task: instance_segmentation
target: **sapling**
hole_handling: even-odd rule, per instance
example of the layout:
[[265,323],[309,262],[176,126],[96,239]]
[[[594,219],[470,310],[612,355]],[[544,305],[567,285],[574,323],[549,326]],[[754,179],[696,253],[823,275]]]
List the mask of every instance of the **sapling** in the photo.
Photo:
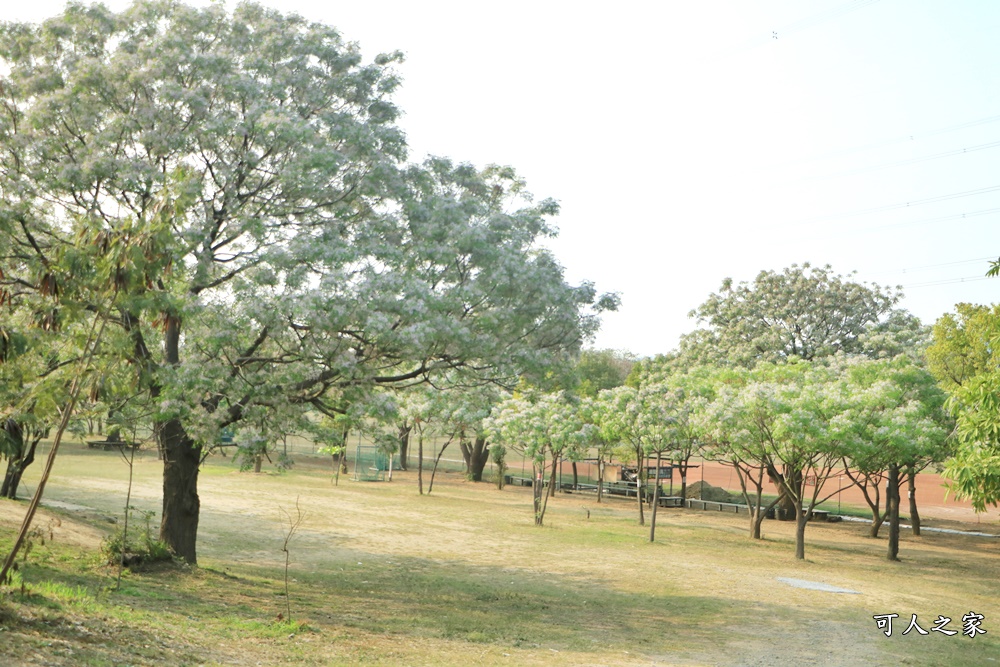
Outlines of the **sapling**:
[[294,517],[288,512],[279,506],[279,511],[287,522],[288,526],[285,533],[285,537],[282,548],[285,556],[284,573],[284,595],[286,603],[286,618],[290,623],[292,619],[290,609],[289,586],[289,579],[288,574],[290,559],[290,553],[289,546],[292,538],[297,531],[302,521],[304,516],[299,504],[299,499],[297,496],[295,506],[295,513]]

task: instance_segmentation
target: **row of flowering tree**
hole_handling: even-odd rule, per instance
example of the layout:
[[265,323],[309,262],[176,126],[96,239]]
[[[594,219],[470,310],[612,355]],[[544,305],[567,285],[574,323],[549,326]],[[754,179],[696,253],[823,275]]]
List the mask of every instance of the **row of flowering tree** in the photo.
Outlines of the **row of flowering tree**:
[[[881,360],[840,354],[812,362],[794,358],[781,362],[762,362],[751,369],[697,366],[682,372],[641,375],[634,384],[601,391],[595,399],[578,399],[565,392],[511,396],[499,404],[486,423],[496,442],[532,460],[536,523],[542,523],[548,495],[542,493],[546,477],[551,492],[560,459],[576,460],[617,443],[623,459],[632,459],[640,472],[637,499],[640,526],[645,523],[643,486],[651,482],[653,490],[650,540],[655,539],[660,463],[667,458],[682,475],[682,496],[688,461],[695,453],[734,468],[749,514],[751,538],[760,539],[762,519],[783,499],[792,509],[789,517],[796,521],[795,557],[804,559],[806,523],[818,505],[845,488],[838,481],[846,477],[850,486],[858,485],[868,499],[873,518],[873,536],[886,518],[890,528],[888,558],[898,557],[900,489],[913,474],[948,457],[950,421],[943,408],[944,396],[931,375],[914,360],[903,355]],[[656,478],[641,480],[647,462],[655,462]],[[888,497],[883,505],[874,489],[885,484]],[[767,503],[763,500],[772,485],[778,496]]]
[[[830,269],[803,264],[776,271],[761,271],[752,282],[723,281],[722,288],[691,313],[702,326],[683,337],[678,351],[636,365],[629,383],[637,387],[684,378],[701,383],[702,404],[695,406],[689,420],[703,456],[733,466],[750,510],[751,535],[759,538],[761,520],[773,508],[780,518],[797,519],[797,552],[803,556],[805,523],[811,509],[830,493],[826,481],[844,476],[862,488],[873,512],[873,537],[886,516],[892,523],[889,557],[896,558],[900,485],[908,482],[915,530],[920,530],[913,482],[918,471],[949,458],[951,421],[942,409],[943,396],[925,367],[924,355],[929,331],[916,317],[896,307],[902,295],[898,289],[857,282]],[[779,497],[765,508],[760,500],[773,483]],[[886,503],[879,488],[889,480]]]
[[[808,518],[817,505],[843,489],[839,484],[832,490],[828,483],[843,476],[862,487],[873,512],[873,536],[887,514],[890,524],[889,559],[898,555],[899,489],[906,477],[948,457],[949,420],[943,409],[943,396],[930,374],[906,355],[878,361],[859,356],[836,355],[820,361],[794,359],[781,363],[763,362],[751,369],[739,368],[715,369],[697,367],[666,382],[653,383],[639,390],[665,393],[669,384],[700,387],[675,409],[674,451],[680,450],[685,439],[698,443],[701,456],[733,467],[749,510],[751,538],[759,539],[762,520],[781,500],[787,500],[796,523],[796,557],[804,558],[804,537]],[[889,497],[884,509],[872,492],[885,479]],[[772,483],[779,495],[766,505],[762,499]]]

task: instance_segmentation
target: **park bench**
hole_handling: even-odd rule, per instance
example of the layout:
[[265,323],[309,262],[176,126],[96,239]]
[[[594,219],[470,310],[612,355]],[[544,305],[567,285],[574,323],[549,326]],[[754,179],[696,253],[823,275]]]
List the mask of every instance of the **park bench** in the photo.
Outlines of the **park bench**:
[[694,499],[687,499],[685,502],[686,506],[692,509],[697,509],[707,511],[713,511],[737,513],[747,510],[746,506],[738,503],[728,503],[713,501]]
[[106,451],[117,449],[121,450],[128,449],[136,450],[140,447],[140,443],[136,442],[131,443],[118,440],[106,440],[99,440],[87,441],[88,448],[93,449],[102,449]]

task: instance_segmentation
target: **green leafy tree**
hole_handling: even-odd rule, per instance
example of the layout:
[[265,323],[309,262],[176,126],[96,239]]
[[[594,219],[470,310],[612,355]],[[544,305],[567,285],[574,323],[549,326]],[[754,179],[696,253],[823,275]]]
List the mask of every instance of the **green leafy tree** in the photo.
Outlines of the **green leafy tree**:
[[645,430],[644,454],[647,461],[651,459],[654,463],[653,488],[651,500],[652,506],[650,525],[649,541],[654,543],[662,481],[661,473],[664,454],[676,452],[682,435],[678,416],[681,410],[680,406],[683,400],[683,393],[661,385],[651,385],[639,390],[639,399],[643,401],[643,413],[640,420],[642,424],[636,426]]
[[[928,372],[903,355],[890,360],[870,360],[859,358],[841,361],[840,369],[849,399],[845,410],[837,419],[845,449],[845,474],[860,488],[872,513],[871,537],[876,537],[884,520],[889,517],[894,547],[889,559],[895,559],[898,552],[898,526],[900,490],[904,480],[910,483],[910,516],[915,533],[919,535],[919,521],[913,477],[929,465],[942,462],[950,453],[947,437],[951,429],[950,421],[943,409],[944,395]],[[888,486],[886,510],[883,514],[879,493],[887,478],[895,479]]]
[[[588,426],[580,417],[576,406],[563,391],[551,393],[534,393],[523,397],[512,396],[502,401],[486,421],[486,428],[496,443],[521,454],[532,462],[534,524],[542,526],[549,498],[553,495],[560,460],[564,458],[579,458],[583,445],[588,439]],[[549,493],[545,493],[547,475]]]
[[705,416],[716,425],[709,432],[715,457],[730,460],[739,472],[741,484],[749,505],[748,480],[756,484],[756,496],[751,513],[752,536],[758,539],[760,522],[765,511],[760,505],[764,473],[778,486],[781,495],[790,499],[796,523],[796,559],[804,558],[804,539],[807,520],[815,506],[822,501],[821,494],[826,481],[831,477],[841,458],[841,440],[832,422],[842,413],[846,398],[842,386],[828,367],[799,360],[788,364],[761,364],[751,372],[740,372],[730,379],[731,385],[721,390]]
[[959,498],[970,500],[977,512],[984,512],[988,506],[1000,505],[1000,388],[1000,374],[997,370],[997,348],[1000,341],[1000,308],[959,304],[955,314],[945,314],[933,327],[933,341],[927,351],[929,368],[950,396],[946,405],[956,420],[954,456],[945,463],[944,474],[950,481],[950,490]]
[[220,3],[197,9],[178,3],[140,0],[123,12],[71,4],[64,13],[39,26],[6,23],[0,29],[0,146],[0,219],[27,256],[7,279],[42,291],[61,280],[42,271],[57,251],[79,245],[63,221],[84,217],[107,239],[145,237],[122,270],[146,277],[122,292],[115,318],[138,382],[156,407],[154,420],[164,467],[160,537],[180,556],[194,563],[200,502],[197,489],[199,463],[222,431],[246,421],[281,433],[303,425],[306,411],[334,414],[347,393],[373,393],[380,387],[402,388],[461,370],[467,383],[514,384],[521,373],[566,362],[597,327],[596,311],[617,305],[614,296],[599,297],[590,283],[570,287],[554,257],[537,247],[537,239],[554,234],[546,219],[558,211],[554,201],[534,202],[511,168],[477,169],[438,158],[421,165],[404,165],[406,147],[391,97],[399,82],[393,68],[400,54],[380,55],[369,65],[334,29],[246,2],[228,14]]
[[955,313],[948,313],[939,318],[932,328],[930,344],[926,351],[927,367],[946,391],[953,391],[982,375],[1000,366],[1000,352],[992,342],[1000,338],[1000,305],[986,306],[962,303],[955,305]]
[[452,439],[457,441],[465,463],[467,476],[472,481],[482,481],[485,467],[490,458],[490,439],[483,422],[490,414],[500,399],[501,392],[496,386],[486,385],[467,386],[457,381],[440,393],[441,413],[443,431]]
[[490,459],[494,464],[496,471],[496,482],[498,490],[503,490],[505,483],[505,477],[507,468],[506,461],[506,448],[502,445],[498,443],[493,443],[489,448]]
[[[5,581],[27,536],[54,465],[61,443],[87,386],[96,387],[115,363],[116,355],[105,352],[105,332],[122,302],[163,268],[162,255],[156,251],[163,227],[154,224],[142,231],[127,223],[118,230],[103,230],[93,214],[68,217],[62,221],[64,229],[77,239],[77,244],[53,245],[50,240],[41,244],[31,232],[31,218],[8,200],[0,200],[0,246],[7,254],[0,256],[4,269],[0,270],[0,303],[6,302],[17,315],[28,313],[34,329],[53,334],[60,341],[58,346],[41,345],[37,348],[46,358],[44,369],[36,373],[29,390],[17,399],[22,414],[5,414],[5,426],[36,414],[50,406],[59,413],[59,419],[44,467],[20,529],[0,571],[0,581]],[[17,338],[6,332],[3,365],[11,359],[9,344]],[[9,192],[9,184],[4,173],[0,171],[0,189]],[[0,446],[9,447],[11,432],[5,428]],[[23,361],[31,344],[16,351]]]
[[768,449],[774,447],[774,424],[781,409],[780,403],[775,400],[772,387],[754,383],[750,371],[738,368],[719,371],[715,378],[715,396],[703,412],[695,416],[695,423],[703,443],[701,451],[703,457],[732,467],[736,473],[744,500],[748,508],[750,537],[754,539],[762,539],[761,526],[764,518],[777,503],[777,498],[765,507],[762,501],[764,489],[768,479]]
[[610,349],[583,350],[575,365],[575,373],[577,380],[575,391],[581,396],[595,398],[601,390],[612,389],[625,384],[635,363],[635,357],[631,353]]
[[[584,444],[587,451],[595,455],[598,473],[597,482],[597,503],[602,502],[605,483],[606,462],[610,461],[615,448],[619,445],[616,428],[616,422],[609,410],[614,409],[606,397],[599,396],[595,398],[585,397],[580,400],[579,413],[584,424],[591,428],[586,429],[587,440]],[[574,486],[578,481],[574,479]]]
[[674,445],[675,402],[676,398],[668,387],[656,383],[639,388],[623,386],[601,392],[598,400],[603,404],[601,422],[601,428],[607,440],[619,442],[626,446],[636,464],[637,476],[636,482],[638,515],[639,525],[645,525],[644,505],[645,463],[649,455],[660,457]]
[[673,394],[674,408],[672,417],[674,421],[671,444],[667,451],[674,467],[680,476],[680,497],[687,498],[687,481],[691,458],[701,451],[704,441],[703,422],[702,415],[706,412],[711,401],[715,399],[717,375],[714,369],[706,367],[697,367],[686,373],[680,373],[669,376],[658,384]]

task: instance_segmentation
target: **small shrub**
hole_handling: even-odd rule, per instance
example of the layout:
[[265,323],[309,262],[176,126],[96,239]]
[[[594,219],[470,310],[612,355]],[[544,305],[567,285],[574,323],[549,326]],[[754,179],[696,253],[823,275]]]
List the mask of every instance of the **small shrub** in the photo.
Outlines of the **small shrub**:
[[[128,535],[126,540],[124,524],[103,541],[101,551],[109,564],[116,565],[120,563],[131,569],[143,564],[171,560],[173,555],[165,543],[153,537],[152,533],[151,520],[156,512],[140,510],[134,507],[129,507]],[[141,522],[136,521],[137,513],[142,520]]]

